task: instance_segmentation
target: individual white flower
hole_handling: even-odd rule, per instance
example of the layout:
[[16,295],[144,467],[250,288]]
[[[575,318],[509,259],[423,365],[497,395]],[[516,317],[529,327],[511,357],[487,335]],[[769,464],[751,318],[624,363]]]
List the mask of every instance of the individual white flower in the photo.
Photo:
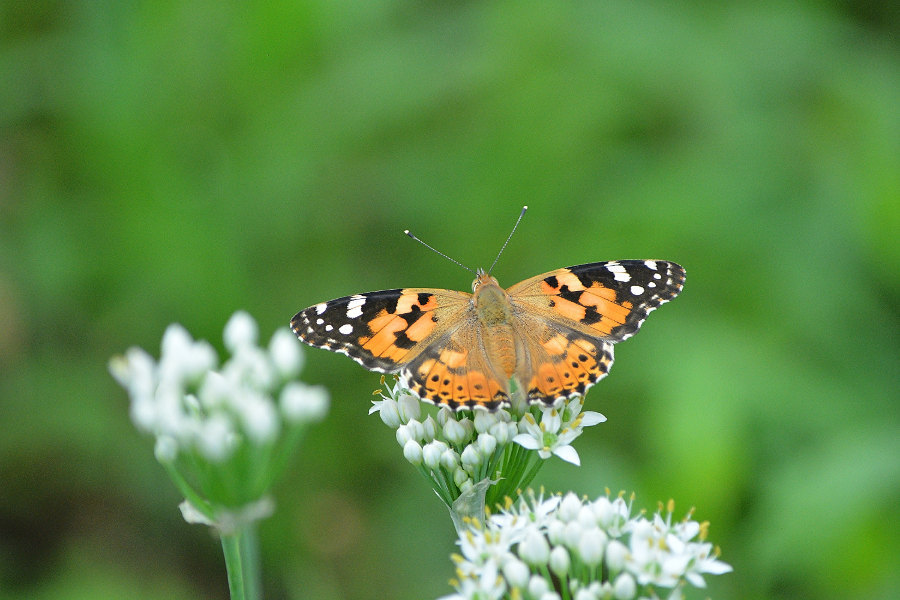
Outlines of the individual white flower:
[[487,562],[482,571],[475,577],[467,577],[460,580],[457,585],[458,594],[443,597],[441,600],[500,600],[506,591],[505,580],[499,575],[497,565],[492,562]]
[[558,545],[551,550],[549,560],[549,565],[552,572],[561,578],[567,573],[571,565],[570,555],[564,546]]
[[617,573],[625,567],[626,559],[628,552],[628,548],[618,540],[614,539],[607,544],[606,551],[606,563],[612,573]]
[[229,457],[234,447],[235,436],[231,420],[223,414],[217,413],[200,423],[197,433],[197,444],[200,451],[206,458],[214,462],[220,462]]
[[443,428],[444,437],[451,443],[455,445],[460,446],[469,440],[469,435],[465,427],[461,421],[451,418],[446,421]]
[[440,458],[441,466],[449,472],[453,472],[460,467],[460,456],[456,451],[449,447],[442,453]]
[[527,586],[530,576],[530,571],[527,565],[516,557],[512,556],[507,559],[502,568],[504,574],[510,587],[522,589]]
[[549,584],[544,577],[535,574],[530,577],[528,588],[528,592],[531,597],[539,599],[546,593],[549,591]]
[[418,397],[415,396],[408,392],[402,392],[398,395],[397,402],[401,421],[406,422],[419,419],[421,414],[421,403]]
[[422,447],[423,461],[424,465],[430,470],[434,471],[440,468],[440,459],[443,449],[438,445],[443,443],[438,440],[434,440],[427,443]]
[[577,548],[579,555],[584,563],[593,567],[599,565],[601,560],[604,548],[608,539],[605,533],[596,527],[585,531],[581,535]]
[[311,386],[296,382],[289,382],[283,389],[279,398],[280,410],[288,421],[295,424],[320,422],[324,419],[329,407],[329,396],[327,390],[322,386]]
[[461,455],[461,464],[471,473],[482,464],[483,459],[474,445],[470,445],[465,447]]
[[280,422],[274,404],[270,398],[254,391],[247,391],[235,407],[238,411],[243,425],[243,429],[251,440],[257,445],[267,444],[277,436],[280,428]]
[[258,327],[254,319],[246,311],[236,311],[226,324],[223,335],[225,347],[235,355],[241,347],[252,347],[256,345],[258,337]]
[[560,431],[562,422],[556,409],[543,409],[543,417],[539,425],[530,413],[526,413],[520,424],[520,430],[525,430],[514,437],[513,442],[517,443],[528,449],[537,450],[540,457],[544,459],[549,458],[551,454],[575,465],[580,465],[580,459],[576,450],[569,444],[582,433],[579,429],[568,428]]
[[550,549],[549,545],[545,537],[537,527],[530,527],[525,534],[524,538],[519,544],[518,553],[521,559],[531,566],[537,566],[545,563],[549,560]]
[[436,439],[440,430],[440,427],[435,419],[429,414],[422,423],[424,429],[423,438],[424,441],[429,442]]
[[388,427],[395,429],[403,423],[399,413],[399,407],[396,401],[388,397],[382,397],[385,399],[378,401],[373,401],[373,406],[370,408],[369,413],[378,412],[381,419]]
[[633,577],[628,573],[622,573],[617,576],[613,585],[613,592],[616,600],[631,600],[637,595],[637,585]]
[[421,445],[414,440],[410,439],[405,444],[403,448],[404,457],[411,463],[415,465],[420,465],[423,461],[423,450]]
[[558,514],[559,517],[562,521],[567,522],[576,520],[583,505],[580,499],[573,493],[570,492],[563,497],[560,503]]
[[304,364],[304,356],[301,345],[296,336],[288,328],[279,328],[274,333],[269,343],[268,352],[271,361],[281,378],[286,380],[298,376]]
[[475,443],[481,456],[487,459],[491,457],[497,447],[497,439],[488,433],[480,433]]

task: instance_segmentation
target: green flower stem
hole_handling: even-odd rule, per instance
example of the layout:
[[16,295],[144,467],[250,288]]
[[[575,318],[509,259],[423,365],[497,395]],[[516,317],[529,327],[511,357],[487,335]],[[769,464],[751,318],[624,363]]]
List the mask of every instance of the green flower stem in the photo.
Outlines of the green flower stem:
[[215,518],[214,511],[210,504],[194,490],[172,463],[164,462],[163,466],[176,486],[188,502],[197,510],[210,520]]
[[261,600],[261,591],[258,546],[255,523],[247,523],[232,532],[222,534],[221,539],[228,577],[231,600]]

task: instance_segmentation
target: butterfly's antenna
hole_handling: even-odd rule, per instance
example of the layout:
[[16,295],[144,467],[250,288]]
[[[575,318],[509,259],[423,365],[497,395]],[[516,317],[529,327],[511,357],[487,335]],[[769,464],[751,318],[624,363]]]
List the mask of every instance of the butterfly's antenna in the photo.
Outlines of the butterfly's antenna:
[[439,251],[423,241],[417,237],[408,230],[404,230],[405,234],[414,240],[420,243],[434,252],[438,254],[463,268],[473,273],[477,273],[474,270],[464,265],[458,261]]
[[522,210],[514,226],[507,239],[502,246],[500,251],[488,271],[488,275],[490,273],[498,261],[500,256],[505,249],[515,231],[528,208],[527,206],[523,206]]

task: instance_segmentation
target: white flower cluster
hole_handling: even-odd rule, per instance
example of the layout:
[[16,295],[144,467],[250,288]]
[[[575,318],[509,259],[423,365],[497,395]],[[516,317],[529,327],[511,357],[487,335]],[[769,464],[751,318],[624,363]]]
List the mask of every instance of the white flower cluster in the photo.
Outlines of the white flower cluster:
[[370,413],[378,412],[383,422],[396,431],[396,437],[407,460],[420,468],[432,479],[435,490],[449,506],[460,495],[486,479],[503,481],[505,491],[499,498],[527,485],[536,472],[535,455],[543,459],[555,455],[575,465],[580,464],[578,453],[570,444],[582,433],[584,428],[607,420],[600,413],[583,410],[583,397],[573,397],[557,408],[533,406],[521,416],[504,409],[491,412],[484,410],[454,412],[445,407],[423,417],[421,401],[397,382],[381,394],[381,400],[374,401]]
[[233,356],[217,370],[218,357],[210,344],[204,341],[195,341],[183,327],[177,324],[170,325],[163,336],[160,359],[157,363],[145,350],[134,347],[110,362],[110,372],[128,392],[131,400],[131,417],[138,429],[156,435],[156,456],[162,463],[171,463],[182,452],[196,452],[204,459],[216,463],[229,460],[244,442],[257,446],[273,445],[282,428],[319,421],[325,416],[328,406],[327,392],[322,387],[311,387],[294,380],[303,366],[303,357],[299,342],[287,328],[276,331],[266,350],[257,346],[258,327],[250,315],[239,311],[232,316],[224,329],[224,344]]
[[683,585],[706,587],[702,574],[723,574],[732,570],[729,564],[719,561],[713,545],[704,541],[708,525],[691,520],[689,515],[680,521],[672,523],[673,502],[668,505],[666,515],[660,510],[650,520],[641,515],[632,518],[630,505],[621,496],[611,500],[607,494],[591,501],[579,499],[574,493],[543,499],[532,494],[515,504],[509,501],[506,509],[487,518],[485,523],[469,520],[470,527],[460,535],[460,555],[453,555],[457,576],[452,582],[457,592],[441,600],[482,600],[512,598],[540,600],[658,599],[654,586],[669,589],[666,598],[673,600],[681,599]]

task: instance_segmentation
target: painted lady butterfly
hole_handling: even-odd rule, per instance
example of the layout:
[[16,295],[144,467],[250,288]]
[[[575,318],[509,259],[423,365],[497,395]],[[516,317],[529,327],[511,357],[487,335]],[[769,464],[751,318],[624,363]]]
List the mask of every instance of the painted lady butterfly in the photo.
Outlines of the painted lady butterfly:
[[527,279],[504,290],[488,272],[478,269],[471,294],[447,289],[405,288],[352,295],[315,305],[297,313],[291,321],[291,328],[304,343],[347,355],[369,370],[386,373],[398,373],[403,384],[424,400],[456,410],[479,408],[491,410],[510,405],[510,379],[514,380],[529,402],[550,405],[563,398],[582,393],[607,374],[613,361],[613,344],[633,336],[651,311],[681,293],[686,271],[674,262],[659,260],[618,260],[562,268]]

